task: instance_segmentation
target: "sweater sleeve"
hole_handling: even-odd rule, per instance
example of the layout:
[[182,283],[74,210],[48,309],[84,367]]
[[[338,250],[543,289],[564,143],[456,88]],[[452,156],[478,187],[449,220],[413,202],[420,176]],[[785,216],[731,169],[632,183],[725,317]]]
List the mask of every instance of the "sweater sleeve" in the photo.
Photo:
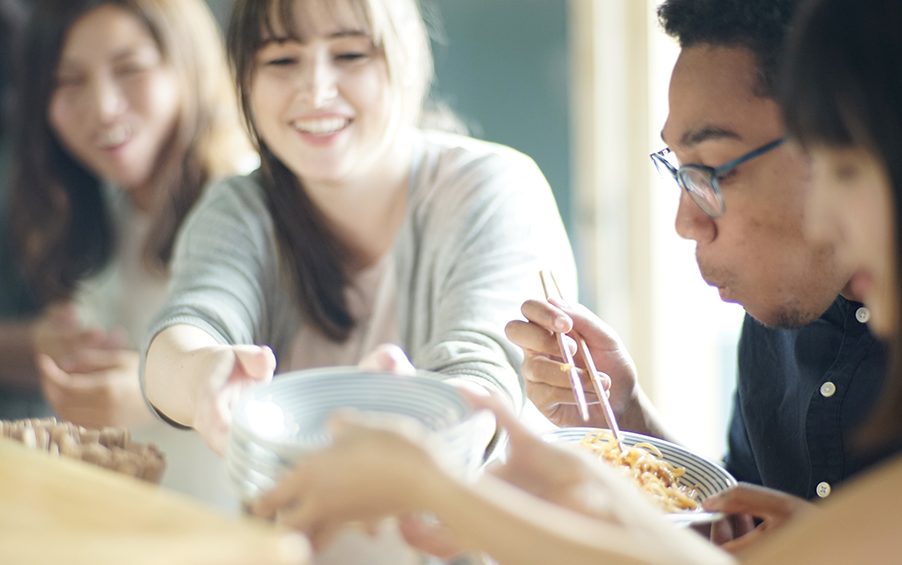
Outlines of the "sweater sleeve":
[[571,249],[549,186],[535,163],[526,156],[506,148],[498,148],[499,153],[489,152],[475,159],[452,154],[430,176],[431,186],[420,203],[420,261],[427,265],[422,278],[432,277],[432,283],[408,289],[419,294],[414,302],[418,310],[410,315],[420,322],[417,335],[409,336],[410,341],[418,344],[409,351],[415,366],[472,382],[503,393],[519,409],[525,400],[523,383],[519,373],[522,352],[505,338],[504,329],[507,322],[520,316],[520,307],[524,299],[542,297],[538,274],[541,268],[551,267],[567,299],[576,299],[575,268]]
[[171,265],[171,279],[166,303],[152,322],[145,340],[144,353],[154,337],[165,328],[180,324],[193,325],[207,332],[221,344],[271,344],[276,308],[273,302],[278,294],[278,262],[271,220],[261,189],[252,177],[235,177],[212,186],[189,216],[179,235]]

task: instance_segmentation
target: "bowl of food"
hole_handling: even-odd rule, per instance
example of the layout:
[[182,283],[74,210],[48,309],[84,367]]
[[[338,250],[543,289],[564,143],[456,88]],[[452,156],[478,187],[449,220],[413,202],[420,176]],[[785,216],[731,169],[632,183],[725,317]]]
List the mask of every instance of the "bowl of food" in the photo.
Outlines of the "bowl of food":
[[593,428],[575,427],[556,430],[542,436],[546,442],[568,445],[595,455],[619,469],[665,513],[665,519],[680,524],[702,523],[716,521],[723,515],[702,510],[702,502],[707,498],[736,485],[736,479],[718,464],[675,444],[653,437],[622,431],[620,441],[616,441],[609,430]]
[[474,410],[454,387],[444,382],[441,375],[422,371],[412,376],[363,371],[353,367],[335,367],[294,372],[277,376],[271,383],[251,389],[242,396],[235,407],[227,445],[228,474],[245,504],[274,486],[278,478],[306,455],[329,445],[331,439],[328,428],[329,417],[338,410],[351,409],[376,415],[394,415],[416,420],[442,442],[450,458],[465,470],[474,471],[482,465],[485,450],[495,431],[494,416],[484,410]]

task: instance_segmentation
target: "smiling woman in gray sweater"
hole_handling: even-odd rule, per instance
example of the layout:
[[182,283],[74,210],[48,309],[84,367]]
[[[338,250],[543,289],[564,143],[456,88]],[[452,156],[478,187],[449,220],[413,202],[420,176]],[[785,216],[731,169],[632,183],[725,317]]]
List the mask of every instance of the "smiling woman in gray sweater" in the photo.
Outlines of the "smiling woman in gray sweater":
[[525,298],[541,296],[538,269],[553,268],[565,294],[575,297],[575,270],[569,244],[548,184],[533,160],[509,148],[460,136],[419,130],[416,126],[431,67],[426,36],[415,2],[384,2],[385,18],[373,18],[365,2],[296,1],[292,21],[269,21],[281,12],[260,3],[238,1],[229,33],[229,52],[239,80],[245,112],[261,151],[261,170],[212,186],[187,221],[176,246],[168,301],[148,333],[144,376],[146,396],[157,411],[175,423],[197,429],[216,450],[223,447],[232,404],[242,390],[269,380],[275,371],[356,363],[380,343],[399,343],[416,367],[433,371],[458,385],[475,385],[500,392],[517,408],[523,404],[523,390],[518,371],[521,353],[504,338],[503,328]]

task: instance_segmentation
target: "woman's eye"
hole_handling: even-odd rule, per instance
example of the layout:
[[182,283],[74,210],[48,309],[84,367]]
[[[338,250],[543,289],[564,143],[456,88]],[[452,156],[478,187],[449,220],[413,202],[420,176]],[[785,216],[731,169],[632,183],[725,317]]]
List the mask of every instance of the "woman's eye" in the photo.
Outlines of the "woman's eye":
[[132,65],[126,65],[116,68],[115,72],[117,75],[124,76],[136,75],[144,71],[144,67],[139,65],[134,64]]
[[338,54],[335,58],[342,61],[352,61],[362,59],[367,57],[367,53],[359,52],[347,52]]
[[266,65],[278,67],[283,66],[288,66],[293,64],[297,62],[296,58],[286,57],[280,57],[278,58],[273,58],[266,62]]

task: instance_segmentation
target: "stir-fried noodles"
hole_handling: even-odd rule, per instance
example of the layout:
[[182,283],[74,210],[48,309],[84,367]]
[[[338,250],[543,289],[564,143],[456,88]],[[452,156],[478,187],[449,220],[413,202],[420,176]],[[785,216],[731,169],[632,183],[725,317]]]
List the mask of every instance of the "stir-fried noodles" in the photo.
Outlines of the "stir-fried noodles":
[[606,461],[624,470],[626,475],[631,479],[658,504],[668,512],[675,512],[699,509],[695,489],[680,484],[680,477],[685,474],[685,467],[675,467],[663,460],[660,451],[653,445],[644,442],[629,446],[615,441],[612,434],[606,430],[598,432],[590,432],[581,440],[580,445],[596,454]]

